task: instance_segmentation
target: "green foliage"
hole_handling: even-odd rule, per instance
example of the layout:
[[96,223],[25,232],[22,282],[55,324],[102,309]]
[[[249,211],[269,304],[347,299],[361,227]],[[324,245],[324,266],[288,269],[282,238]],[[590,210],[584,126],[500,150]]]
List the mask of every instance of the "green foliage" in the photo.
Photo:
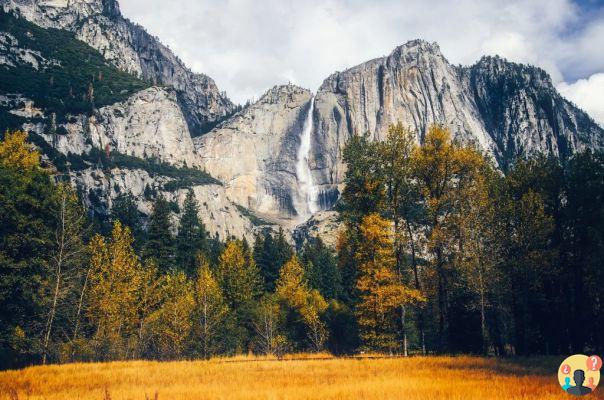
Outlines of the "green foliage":
[[143,214],[138,209],[134,196],[130,193],[126,193],[124,194],[120,194],[113,202],[110,212],[110,220],[114,223],[119,220],[124,226],[129,227],[135,240],[135,244],[138,249],[143,239],[143,228],[142,230]]
[[[24,134],[8,134],[0,144],[0,369],[35,363],[110,360],[137,358],[174,359],[254,352],[282,355],[287,351],[319,351],[324,348],[336,354],[351,354],[361,349],[398,352],[479,352],[487,354],[592,353],[604,348],[600,290],[604,283],[601,259],[604,255],[604,157],[601,153],[581,152],[565,163],[544,156],[516,162],[505,176],[494,170],[474,148],[453,142],[443,128],[433,128],[422,146],[411,145],[409,132],[395,125],[384,142],[366,148],[351,142],[359,156],[349,157],[351,185],[344,193],[341,216],[345,226],[337,242],[337,256],[318,239],[310,239],[297,255],[282,232],[259,235],[252,250],[246,241],[232,239],[226,243],[206,235],[192,191],[183,203],[177,238],[170,215],[179,208],[148,187],[148,196],[156,202],[145,233],[133,198],[125,193],[114,202],[111,217],[114,227],[109,237],[88,235],[85,211],[72,189],[56,183],[43,171]],[[97,152],[87,162],[109,165],[112,158]],[[136,245],[129,226],[138,231],[140,244]],[[138,165],[139,160],[126,157],[121,160]]]
[[0,222],[0,365],[13,366],[37,361],[41,347],[39,333],[43,324],[40,318],[45,300],[41,293],[49,266],[48,256],[51,252],[54,226],[53,210],[55,203],[54,189],[48,174],[37,167],[24,169],[20,165],[9,162],[9,158],[0,155]]
[[259,268],[263,278],[265,290],[270,291],[274,290],[276,280],[282,267],[293,255],[293,250],[291,246],[285,238],[284,232],[280,229],[276,237],[269,232],[263,235],[258,235],[254,244],[254,258]]
[[195,274],[197,267],[197,258],[201,255],[207,257],[209,251],[205,227],[199,218],[199,211],[197,202],[194,196],[194,192],[190,189],[185,199],[176,239],[177,259],[177,266],[190,276]]
[[[112,104],[124,100],[134,93],[144,89],[151,85],[115,68],[109,64],[97,50],[76,39],[73,33],[55,29],[44,29],[22,18],[18,18],[0,11],[0,25],[3,31],[11,34],[18,40],[18,47],[38,51],[45,60],[54,60],[58,62],[36,70],[28,64],[20,65],[14,68],[5,65],[0,68],[0,91],[6,93],[18,93],[33,100],[36,106],[43,108],[49,113],[55,112],[60,120],[68,113],[83,113],[90,112],[92,108]],[[14,125],[0,126],[3,130]],[[4,123],[15,123],[5,119]]]
[[175,239],[171,231],[171,214],[170,205],[162,196],[158,196],[155,201],[152,212],[150,216],[147,230],[146,241],[143,250],[143,254],[144,258],[154,260],[161,272],[167,272],[174,268],[176,251],[175,244]]
[[334,252],[324,244],[320,238],[312,238],[307,241],[302,250],[301,259],[305,266],[306,274],[310,287],[319,290],[322,296],[328,299],[340,299],[342,295],[342,280],[341,275]]
[[247,217],[254,226],[264,226],[271,225],[271,223],[255,215],[252,211],[247,208],[240,205],[235,205],[237,209],[243,216]]

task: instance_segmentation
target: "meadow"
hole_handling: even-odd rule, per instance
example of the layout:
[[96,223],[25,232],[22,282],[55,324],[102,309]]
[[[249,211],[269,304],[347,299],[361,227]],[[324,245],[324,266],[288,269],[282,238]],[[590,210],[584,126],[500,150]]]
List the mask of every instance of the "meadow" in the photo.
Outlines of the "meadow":
[[[446,399],[557,400],[572,397],[561,391],[556,379],[556,369],[560,360],[555,357],[506,360],[471,357],[347,358],[335,358],[327,355],[287,356],[283,361],[265,357],[219,358],[205,361],[157,362],[139,361],[87,364],[71,364],[32,367],[20,370],[0,372],[0,400],[35,400],[96,399],[101,400],[172,399],[283,399],[291,400],[314,399],[392,399],[421,400]],[[604,398],[604,392],[596,392],[588,398]]]

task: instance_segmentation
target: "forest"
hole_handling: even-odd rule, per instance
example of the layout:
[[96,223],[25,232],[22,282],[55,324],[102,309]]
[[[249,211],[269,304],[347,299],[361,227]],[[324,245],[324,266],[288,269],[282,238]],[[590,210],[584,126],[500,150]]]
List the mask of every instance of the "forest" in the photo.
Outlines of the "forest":
[[126,193],[115,200],[109,216],[92,215],[84,206],[78,193],[41,164],[40,156],[23,132],[5,132],[0,143],[0,370],[34,364],[141,359],[177,360],[252,353],[282,356],[286,353],[328,351],[337,355],[358,353],[523,355],[592,352],[604,350],[602,302],[599,288],[604,287],[604,154],[585,151],[564,160],[539,155],[517,160],[507,171],[499,171],[490,157],[480,153],[472,143],[458,143],[444,126],[432,126],[417,145],[414,133],[400,125],[392,125],[385,141],[373,142],[366,136],[352,137],[343,154],[347,167],[345,188],[336,206],[342,225],[335,250],[316,237],[295,248],[283,231],[259,233],[252,244],[241,238],[214,238],[205,231],[192,190],[179,210],[156,193],[151,214],[147,218],[138,211],[134,198]]

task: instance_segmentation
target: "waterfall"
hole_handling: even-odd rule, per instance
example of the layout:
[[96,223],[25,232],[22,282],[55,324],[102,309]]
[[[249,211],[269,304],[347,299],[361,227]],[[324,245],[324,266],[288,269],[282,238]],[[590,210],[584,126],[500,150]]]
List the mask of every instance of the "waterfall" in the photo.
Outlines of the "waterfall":
[[313,123],[314,104],[315,100],[314,95],[311,99],[310,104],[303,128],[302,134],[300,138],[300,146],[297,153],[296,172],[298,183],[298,194],[299,200],[296,205],[296,210],[299,216],[305,220],[318,211],[317,193],[317,189],[314,183],[312,172],[310,168],[309,161],[311,149],[311,136],[314,128]]

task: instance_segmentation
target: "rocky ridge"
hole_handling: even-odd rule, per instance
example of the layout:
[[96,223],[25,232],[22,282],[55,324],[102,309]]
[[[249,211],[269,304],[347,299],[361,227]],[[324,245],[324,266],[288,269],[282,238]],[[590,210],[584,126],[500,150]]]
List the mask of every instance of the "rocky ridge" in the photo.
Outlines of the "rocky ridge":
[[74,32],[76,37],[99,51],[107,60],[120,69],[157,84],[171,86],[180,92],[179,101],[191,130],[194,135],[198,135],[208,130],[213,125],[233,111],[234,106],[224,93],[219,91],[214,81],[206,75],[193,73],[173,52],[139,26],[122,17],[117,0],[0,0],[3,11],[14,13],[42,27],[62,29]]
[[[292,85],[276,86],[268,91],[255,103],[226,119],[205,135],[198,136],[200,126],[216,122],[232,110],[208,78],[190,73],[167,48],[121,16],[116,2],[95,0],[1,0],[4,8],[43,26],[67,29],[98,50],[111,62],[122,69],[166,85],[154,86],[134,94],[123,101],[103,107],[89,114],[75,115],[53,128],[52,118],[18,93],[1,93],[0,103],[14,114],[30,118],[23,128],[37,133],[56,150],[63,154],[87,154],[94,149],[154,160],[178,167],[191,167],[206,171],[223,184],[194,185],[193,189],[202,207],[201,213],[211,233],[250,237],[263,224],[277,224],[292,232],[301,223],[294,236],[304,238],[310,235],[332,235],[338,228],[334,213],[328,211],[338,198],[345,171],[340,153],[351,136],[368,133],[373,140],[383,140],[390,124],[400,122],[414,130],[420,143],[431,123],[447,125],[458,140],[474,143],[503,170],[517,157],[543,152],[565,159],[578,149],[604,149],[604,131],[584,113],[557,93],[548,75],[538,68],[511,63],[496,57],[485,57],[472,66],[454,66],[447,61],[436,44],[415,40],[397,48],[389,56],[369,61],[346,71],[334,73],[318,89],[311,109],[312,91]],[[73,182],[87,197],[90,206],[105,213],[118,195],[129,191],[138,199],[140,211],[149,212],[150,202],[146,191],[161,192],[169,201],[182,202],[186,189],[164,190],[173,178],[135,168],[92,167],[70,173]],[[313,123],[309,166],[318,190],[320,211],[308,221],[301,221],[297,206],[302,200],[296,165],[303,128],[310,109]],[[10,49],[2,64],[37,63],[42,69],[46,61],[19,47],[5,34],[1,44]]]
[[257,102],[220,125],[208,134],[195,139],[195,145],[204,169],[224,183],[227,193],[233,200],[263,216],[285,220],[289,220],[297,215],[295,204],[298,194],[296,171],[296,153],[300,143],[300,136],[312,94],[309,90],[290,85],[274,87],[265,93]]
[[471,67],[452,66],[441,53],[438,45],[420,40],[415,40],[398,47],[389,56],[373,60],[342,72],[335,73],[325,80],[316,96],[316,115],[317,129],[314,136],[312,170],[324,191],[336,190],[342,181],[345,168],[339,155],[350,136],[368,133],[375,140],[383,140],[390,124],[401,122],[417,133],[417,140],[421,141],[430,125],[435,123],[447,125],[458,140],[475,143],[504,170],[516,157],[543,153],[565,158],[581,148],[604,149],[604,131],[583,112],[559,95],[546,72],[538,68],[508,62],[500,58],[484,58]]

